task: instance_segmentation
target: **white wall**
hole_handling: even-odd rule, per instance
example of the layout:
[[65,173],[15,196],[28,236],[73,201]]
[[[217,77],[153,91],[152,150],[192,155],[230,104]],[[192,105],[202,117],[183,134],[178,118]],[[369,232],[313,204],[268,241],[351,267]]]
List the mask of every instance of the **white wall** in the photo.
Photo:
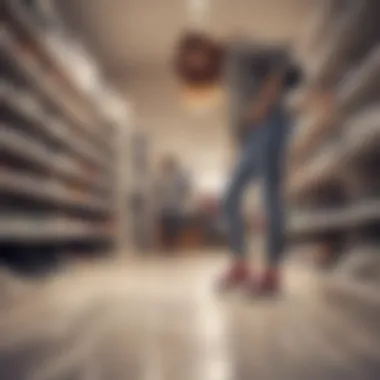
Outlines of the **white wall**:
[[224,182],[229,153],[229,135],[226,123],[227,119],[225,110],[223,106],[202,115],[193,114],[184,107],[181,100],[181,93],[174,78],[168,69],[163,68],[156,71],[151,71],[147,74],[143,73],[136,75],[129,79],[125,87],[128,95],[132,97],[135,108],[136,124],[144,128],[151,137],[153,150],[153,160],[157,161],[158,157],[167,152],[178,154],[186,167],[188,167],[194,177],[196,187],[203,190],[214,189]]

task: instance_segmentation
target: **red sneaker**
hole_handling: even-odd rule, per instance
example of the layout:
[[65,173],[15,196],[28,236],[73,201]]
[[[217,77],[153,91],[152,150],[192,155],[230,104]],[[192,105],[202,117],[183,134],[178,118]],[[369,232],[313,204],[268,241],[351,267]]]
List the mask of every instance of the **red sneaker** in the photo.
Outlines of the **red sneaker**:
[[219,291],[227,291],[232,290],[241,286],[245,286],[250,280],[250,273],[248,268],[245,263],[234,263],[227,271],[218,281],[217,286]]
[[256,296],[275,296],[279,294],[281,290],[280,274],[278,270],[272,269],[268,269],[263,275],[259,281],[250,285],[248,290],[251,295]]

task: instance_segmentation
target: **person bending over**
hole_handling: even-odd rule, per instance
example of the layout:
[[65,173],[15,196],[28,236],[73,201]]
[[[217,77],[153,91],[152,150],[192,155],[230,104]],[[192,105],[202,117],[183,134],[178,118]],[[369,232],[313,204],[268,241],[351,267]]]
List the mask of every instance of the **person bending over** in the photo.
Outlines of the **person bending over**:
[[[244,286],[254,294],[274,294],[280,289],[280,267],[284,251],[284,207],[281,188],[284,168],[285,148],[290,126],[290,121],[284,106],[284,94],[287,89],[294,86],[300,80],[300,72],[291,62],[288,51],[280,47],[269,47],[241,40],[234,41],[225,49],[223,54],[216,54],[219,50],[214,42],[206,36],[197,34],[187,37],[181,46],[179,70],[183,77],[187,78],[191,75],[200,82],[202,65],[208,68],[203,70],[204,76],[215,79],[218,74],[224,72],[229,98],[230,123],[237,146],[237,158],[235,167],[231,174],[225,194],[223,206],[228,224],[230,246],[233,258],[229,268],[221,277],[217,285],[223,290]],[[248,269],[248,250],[245,240],[244,222],[241,209],[244,192],[254,179],[263,179],[262,200],[266,216],[267,233],[266,242],[266,268],[260,276]],[[226,70],[221,70],[217,58],[222,61]]]

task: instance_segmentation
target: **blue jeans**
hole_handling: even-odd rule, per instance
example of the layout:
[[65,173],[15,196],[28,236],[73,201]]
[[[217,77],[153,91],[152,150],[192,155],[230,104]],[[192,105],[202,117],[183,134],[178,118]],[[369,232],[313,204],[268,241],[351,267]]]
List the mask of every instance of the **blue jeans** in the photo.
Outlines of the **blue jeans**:
[[228,225],[231,250],[237,258],[244,258],[246,254],[246,246],[244,236],[244,221],[241,208],[244,192],[253,179],[263,178],[262,200],[267,220],[267,231],[266,252],[268,265],[277,266],[281,259],[284,248],[284,209],[281,190],[285,148],[289,127],[289,122],[284,112],[280,110],[274,110],[260,126],[253,127],[243,143],[237,165],[233,172],[224,200],[224,207]]

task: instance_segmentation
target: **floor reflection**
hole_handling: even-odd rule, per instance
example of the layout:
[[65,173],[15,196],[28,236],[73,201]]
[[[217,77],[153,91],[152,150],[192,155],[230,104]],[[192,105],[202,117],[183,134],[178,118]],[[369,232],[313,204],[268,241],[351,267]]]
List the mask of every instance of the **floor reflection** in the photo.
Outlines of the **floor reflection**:
[[224,380],[279,379],[300,380],[317,379],[374,380],[380,377],[380,327],[377,322],[380,315],[380,302],[372,295],[366,299],[352,291],[352,287],[338,286],[314,274],[303,265],[290,262],[287,269],[286,292],[276,301],[247,300],[241,293],[220,298],[213,292],[213,279],[223,263],[221,259],[209,258],[198,259],[185,258],[180,260],[137,262],[76,268],[45,280],[24,282],[3,273],[0,278],[2,285],[0,324],[0,371],[2,380],[48,380],[52,379],[89,380]]

